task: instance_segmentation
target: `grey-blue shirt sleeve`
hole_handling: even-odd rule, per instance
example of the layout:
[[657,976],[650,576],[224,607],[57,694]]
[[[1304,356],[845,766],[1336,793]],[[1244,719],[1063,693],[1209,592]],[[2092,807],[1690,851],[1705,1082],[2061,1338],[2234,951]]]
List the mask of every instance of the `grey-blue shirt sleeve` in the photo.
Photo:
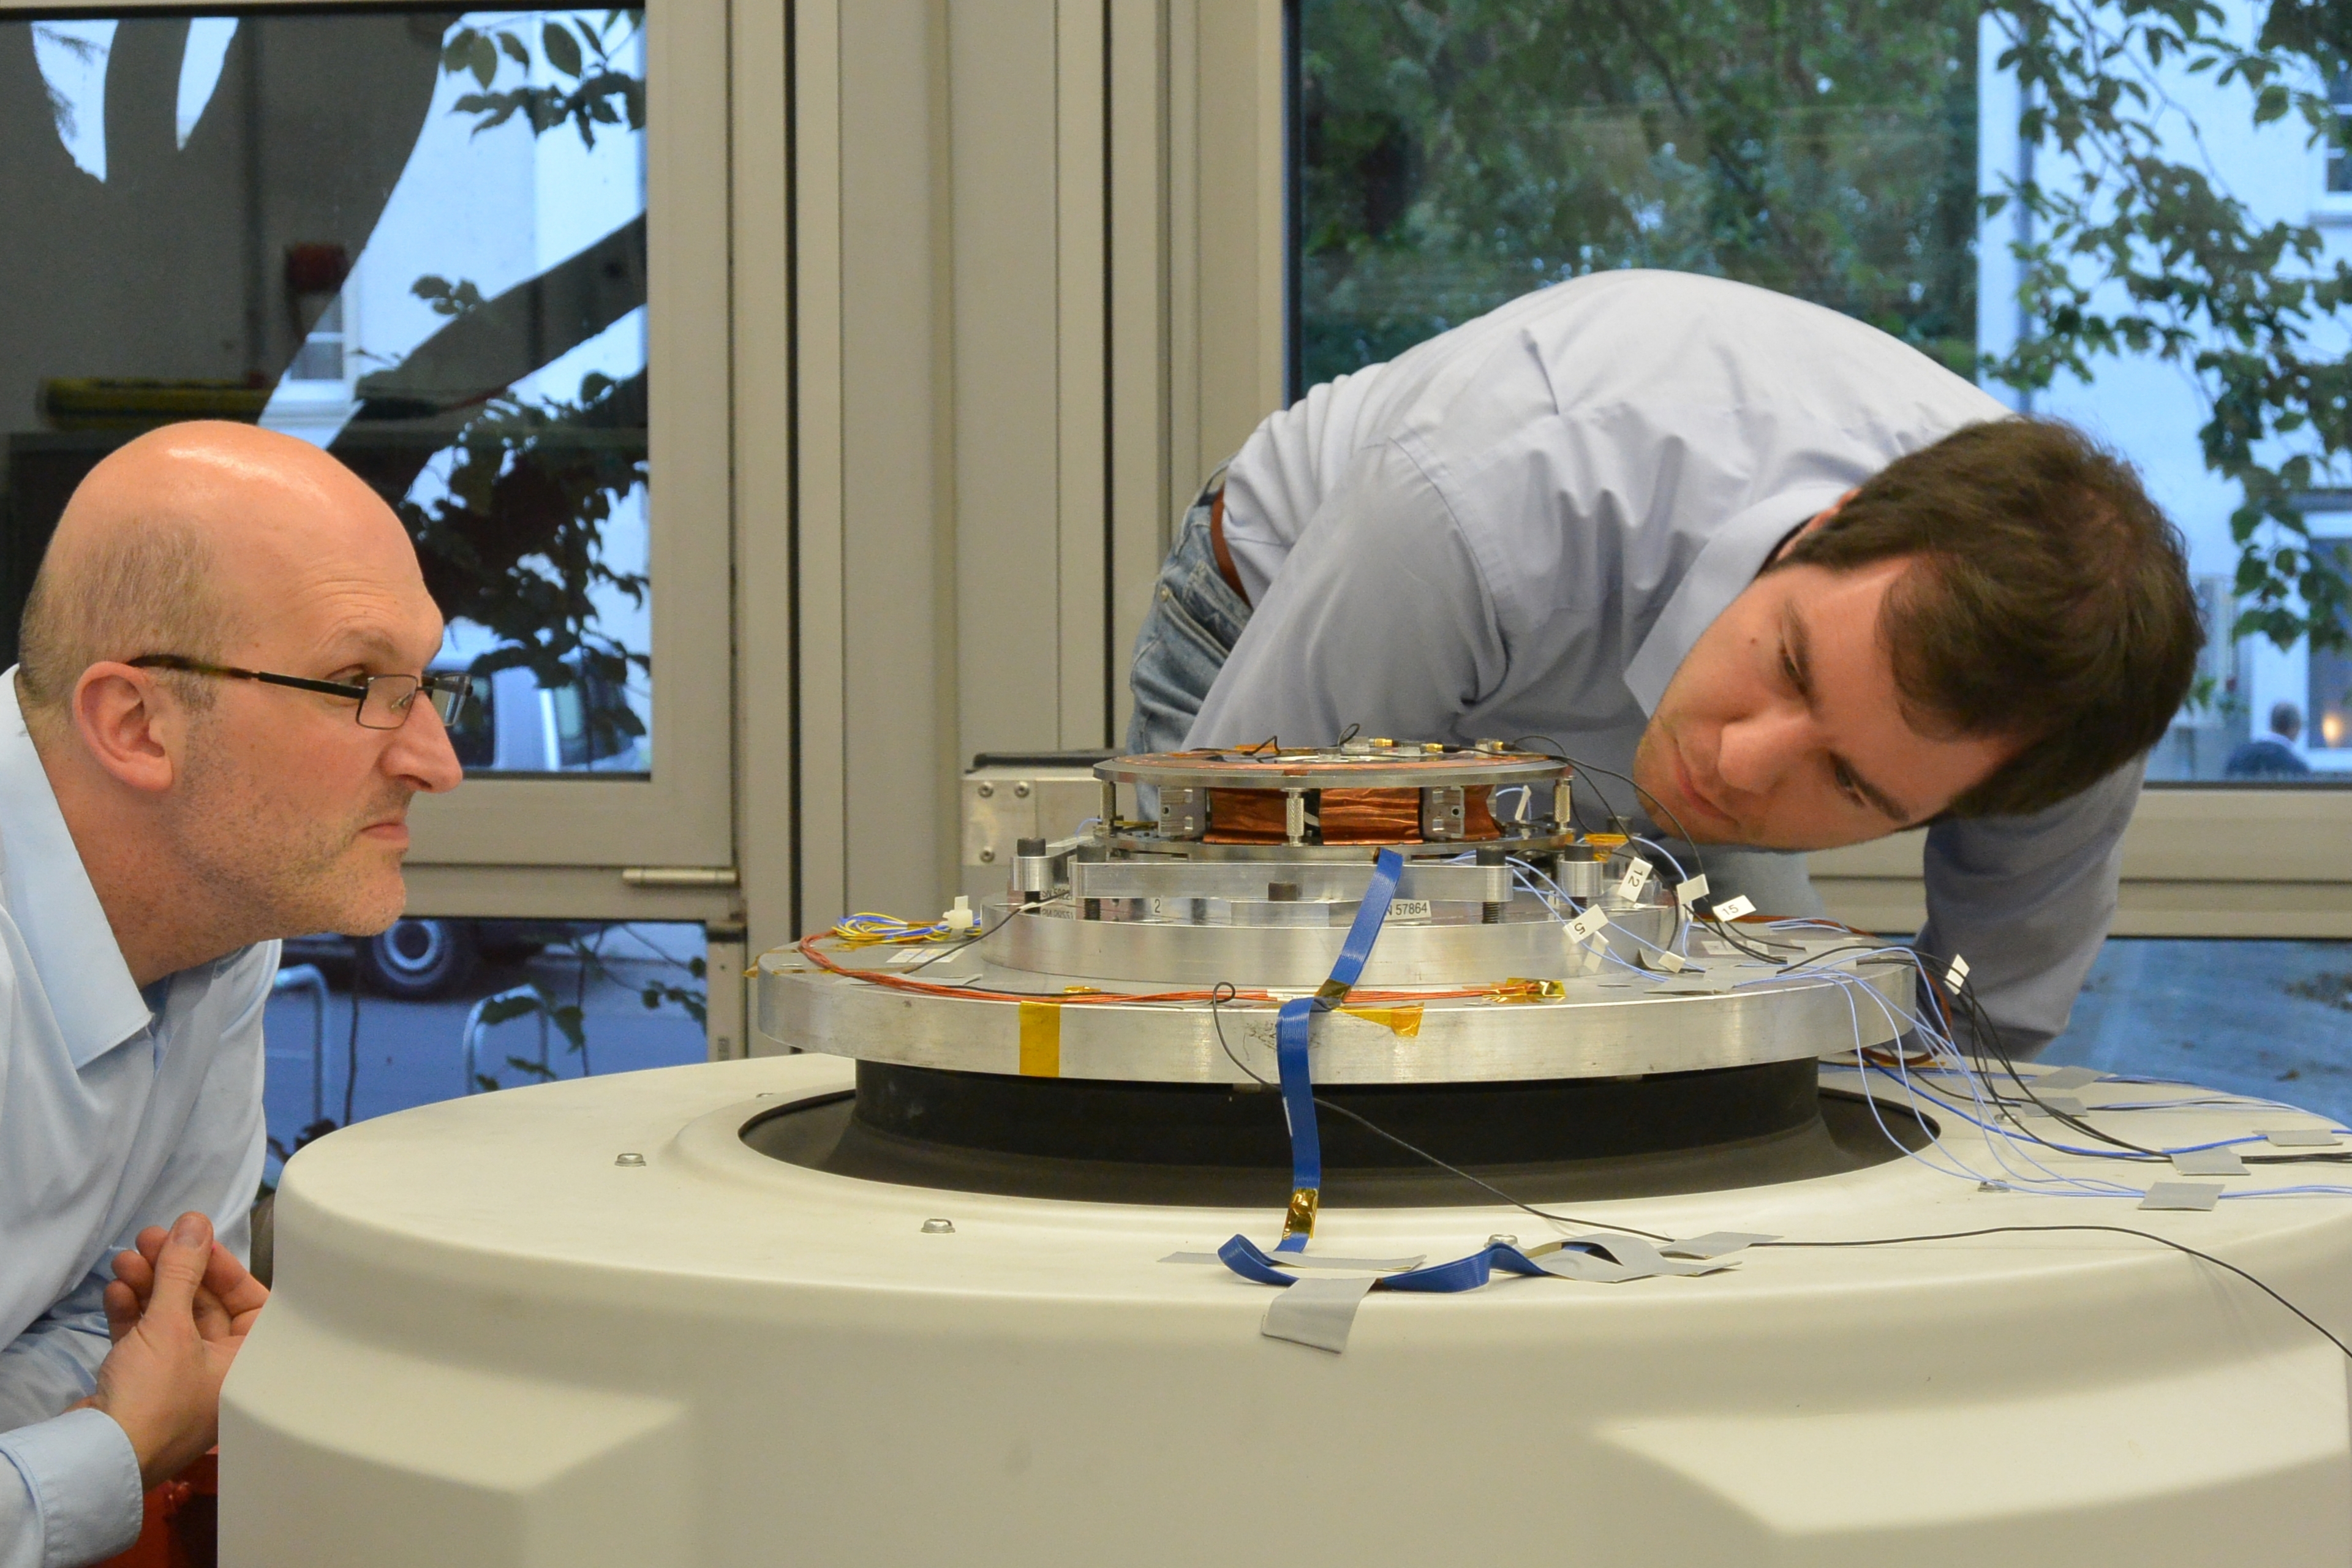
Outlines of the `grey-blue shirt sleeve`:
[[1969,984],[2011,1049],[2021,1058],[2035,1054],[2064,1029],[2075,999],[2116,913],[2122,837],[2140,793],[2145,761],[2134,763],[2075,797],[2031,816],[1958,819],[1931,827],[1923,861],[1928,919],[1918,938],[1921,949],[1942,959],[1961,955],[1969,965]]
[[1276,736],[1286,744],[1328,744],[1350,723],[1371,734],[1422,738],[1450,737],[1463,714],[1502,679],[1507,653],[1491,595],[1450,507],[1420,468],[1392,442],[1360,452],[1305,529],[1213,684],[1187,739],[1191,746],[1248,744]]
[[142,1496],[137,1458],[128,1437],[110,1415],[85,1407],[0,1435],[0,1568],[81,1568],[123,1552],[136,1541],[142,1524]]

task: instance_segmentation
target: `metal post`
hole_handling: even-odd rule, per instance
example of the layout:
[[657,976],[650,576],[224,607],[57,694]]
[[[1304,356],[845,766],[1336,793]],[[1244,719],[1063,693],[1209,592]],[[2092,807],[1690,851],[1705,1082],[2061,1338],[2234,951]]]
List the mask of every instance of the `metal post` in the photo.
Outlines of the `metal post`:
[[273,979],[273,995],[285,995],[300,990],[310,994],[313,1006],[312,1079],[311,1089],[312,1112],[310,1124],[315,1125],[323,1119],[323,1037],[328,988],[322,972],[313,963],[279,968]]

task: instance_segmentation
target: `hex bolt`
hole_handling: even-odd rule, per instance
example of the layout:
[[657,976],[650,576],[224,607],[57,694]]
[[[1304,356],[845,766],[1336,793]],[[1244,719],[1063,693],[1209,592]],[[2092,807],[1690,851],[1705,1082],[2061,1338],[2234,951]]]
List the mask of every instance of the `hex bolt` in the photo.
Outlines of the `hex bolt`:
[[951,1221],[945,1218],[927,1218],[920,1226],[921,1233],[928,1235],[946,1235],[954,1234],[955,1228]]
[[1514,1234],[1503,1233],[1496,1233],[1488,1236],[1487,1242],[1488,1247],[1502,1246],[1517,1247],[1519,1238]]
[[643,1154],[639,1152],[622,1152],[616,1155],[614,1162],[616,1166],[626,1167],[644,1167],[646,1163]]
[[992,784],[983,782],[978,784],[976,792],[980,798],[992,798],[994,793],[994,788]]

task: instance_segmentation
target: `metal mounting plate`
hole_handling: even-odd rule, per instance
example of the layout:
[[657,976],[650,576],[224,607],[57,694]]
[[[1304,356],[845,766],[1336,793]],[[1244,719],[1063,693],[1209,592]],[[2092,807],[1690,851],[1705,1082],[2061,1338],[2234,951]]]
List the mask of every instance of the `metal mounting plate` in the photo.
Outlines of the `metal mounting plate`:
[[[1425,1001],[1406,1014],[1385,1001],[1359,1014],[1329,1013],[1316,1023],[1313,1072],[1318,1082],[1365,1084],[1521,1080],[1686,1071],[1792,1059],[1885,1043],[1894,1037],[1893,1015],[1825,978],[1776,977],[1772,967],[1714,960],[1706,975],[1660,984],[1616,971],[1564,981],[1559,999],[1504,1004],[1486,996]],[[759,1027],[777,1047],[906,1065],[990,1073],[1037,1075],[1043,1054],[1024,1049],[1023,1000],[906,992],[820,971],[793,949],[762,955],[757,978]],[[1052,1007],[1052,1076],[1114,1080],[1229,1084],[1275,1077],[1274,1008],[1264,1004],[1172,1004],[1101,1002]],[[1004,969],[961,953],[929,967],[976,976],[976,986],[1027,994],[1034,1005],[1061,1003],[1063,977]],[[1906,998],[1908,966],[1880,961],[1855,971],[1883,995]],[[836,961],[880,968],[892,950],[868,949]],[[1293,931],[1232,932],[1252,940],[1293,935]],[[1698,989],[1727,979],[1739,984],[1728,993]],[[1225,1041],[1248,1072],[1219,1045],[1219,1023]]]

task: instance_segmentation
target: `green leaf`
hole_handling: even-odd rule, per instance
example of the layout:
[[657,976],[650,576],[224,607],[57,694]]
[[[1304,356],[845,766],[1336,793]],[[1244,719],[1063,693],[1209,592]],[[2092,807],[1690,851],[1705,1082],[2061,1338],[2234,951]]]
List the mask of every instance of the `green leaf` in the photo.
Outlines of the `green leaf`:
[[2292,103],[2285,87],[2273,83],[2262,88],[2258,97],[2253,121],[2258,125],[2271,122],[2284,118]]
[[571,31],[556,22],[551,21],[542,26],[541,44],[549,59],[559,70],[575,78],[582,73],[583,57]]
[[510,33],[502,32],[498,35],[498,41],[501,48],[508,56],[527,71],[531,62],[527,49],[519,38]]
[[543,1000],[534,995],[495,997],[484,1003],[479,1015],[479,1021],[487,1026],[503,1023],[541,1012],[544,1006]]
[[499,69],[499,50],[488,37],[478,33],[471,40],[467,63],[480,86],[486,89],[491,86]]

